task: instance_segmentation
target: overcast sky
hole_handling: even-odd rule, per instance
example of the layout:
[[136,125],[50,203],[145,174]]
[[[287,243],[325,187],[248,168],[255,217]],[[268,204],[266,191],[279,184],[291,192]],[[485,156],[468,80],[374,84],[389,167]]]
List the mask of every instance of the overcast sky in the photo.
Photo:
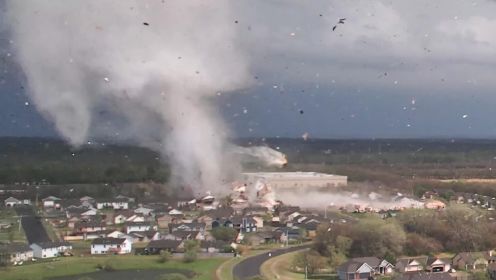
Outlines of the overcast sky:
[[[418,0],[384,1],[290,1],[249,0],[232,2],[233,17],[230,21],[236,28],[236,48],[240,48],[247,58],[252,77],[246,88],[232,93],[223,93],[213,98],[236,137],[263,136],[299,137],[305,133],[317,138],[446,137],[496,137],[496,1]],[[19,136],[57,136],[53,126],[41,117],[25,91],[25,80],[22,69],[15,62],[15,53],[4,21],[0,30],[0,135]],[[346,18],[343,24],[337,24],[340,18]]]

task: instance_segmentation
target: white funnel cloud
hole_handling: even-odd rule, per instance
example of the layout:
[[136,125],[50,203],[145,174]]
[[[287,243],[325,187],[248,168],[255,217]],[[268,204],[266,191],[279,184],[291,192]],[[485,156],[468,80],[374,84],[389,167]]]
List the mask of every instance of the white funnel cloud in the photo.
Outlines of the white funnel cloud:
[[82,1],[62,0],[39,1],[35,0],[7,0],[5,14],[15,45],[17,58],[27,78],[30,96],[38,109],[46,118],[52,121],[59,133],[75,146],[85,143],[91,137],[111,137],[117,140],[134,140],[142,145],[161,152],[172,164],[174,178],[178,183],[189,185],[196,190],[215,190],[221,181],[224,167],[231,165],[223,148],[228,133],[211,102],[217,91],[227,92],[246,87],[249,75],[248,64],[242,51],[236,45],[236,28],[235,19],[230,13],[229,1],[223,0],[208,3],[200,0],[176,1],[86,0]]

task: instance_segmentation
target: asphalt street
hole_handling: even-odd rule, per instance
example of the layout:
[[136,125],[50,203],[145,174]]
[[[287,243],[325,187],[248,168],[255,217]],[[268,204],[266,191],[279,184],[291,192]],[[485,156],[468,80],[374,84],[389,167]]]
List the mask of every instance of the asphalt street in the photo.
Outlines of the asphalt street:
[[287,253],[303,249],[308,248],[312,245],[307,244],[307,245],[278,249],[259,255],[254,256],[246,259],[241,262],[235,266],[234,266],[233,270],[233,274],[235,279],[241,279],[239,280],[249,279],[258,276],[260,273],[260,269],[263,263],[271,258]]
[[22,226],[29,244],[42,242],[46,242],[51,241],[39,217],[34,212],[32,207],[15,207],[17,215],[21,217],[21,224]]

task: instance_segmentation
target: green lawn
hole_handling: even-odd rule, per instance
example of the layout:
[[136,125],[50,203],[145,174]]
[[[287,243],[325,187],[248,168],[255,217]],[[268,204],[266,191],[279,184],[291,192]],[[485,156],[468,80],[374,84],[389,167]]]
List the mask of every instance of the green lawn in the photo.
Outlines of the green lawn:
[[22,227],[19,227],[19,218],[15,218],[17,214],[13,209],[9,208],[4,208],[0,210],[0,223],[6,223],[13,224],[10,229],[0,229],[0,242],[8,243],[12,237],[12,242],[24,243],[26,242],[26,238]]
[[215,269],[227,259],[216,258],[206,259],[200,259],[192,263],[186,263],[179,261],[172,261],[162,264],[157,262],[158,256],[143,256],[127,255],[123,256],[80,257],[75,257],[59,258],[58,260],[51,262],[28,264],[21,267],[10,267],[0,272],[0,278],[3,280],[19,280],[23,279],[36,280],[48,279],[52,277],[82,274],[96,271],[97,264],[110,265],[117,270],[130,269],[158,269],[173,268],[190,270],[194,271],[199,275],[194,279],[203,280],[214,279]]

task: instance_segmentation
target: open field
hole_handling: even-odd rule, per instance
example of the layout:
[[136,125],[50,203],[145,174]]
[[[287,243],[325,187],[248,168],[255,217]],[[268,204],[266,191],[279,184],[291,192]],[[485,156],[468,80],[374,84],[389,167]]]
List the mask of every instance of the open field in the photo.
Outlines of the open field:
[[16,218],[17,214],[13,209],[7,208],[0,208],[0,224],[11,224],[11,227],[7,229],[0,229],[0,242],[8,242],[13,241],[11,242],[26,243],[26,238],[23,229],[19,225],[19,218]]
[[192,263],[186,263],[179,261],[170,261],[162,264],[157,262],[158,256],[142,256],[126,255],[124,256],[110,256],[88,257],[74,257],[60,258],[52,262],[48,262],[28,264],[21,267],[9,267],[0,272],[1,280],[18,280],[25,279],[36,280],[49,279],[54,277],[83,274],[97,271],[97,265],[111,265],[115,270],[150,269],[170,269],[170,268],[194,271],[199,276],[194,279],[204,280],[213,279],[216,268],[226,259],[213,258],[209,259],[200,259]]

